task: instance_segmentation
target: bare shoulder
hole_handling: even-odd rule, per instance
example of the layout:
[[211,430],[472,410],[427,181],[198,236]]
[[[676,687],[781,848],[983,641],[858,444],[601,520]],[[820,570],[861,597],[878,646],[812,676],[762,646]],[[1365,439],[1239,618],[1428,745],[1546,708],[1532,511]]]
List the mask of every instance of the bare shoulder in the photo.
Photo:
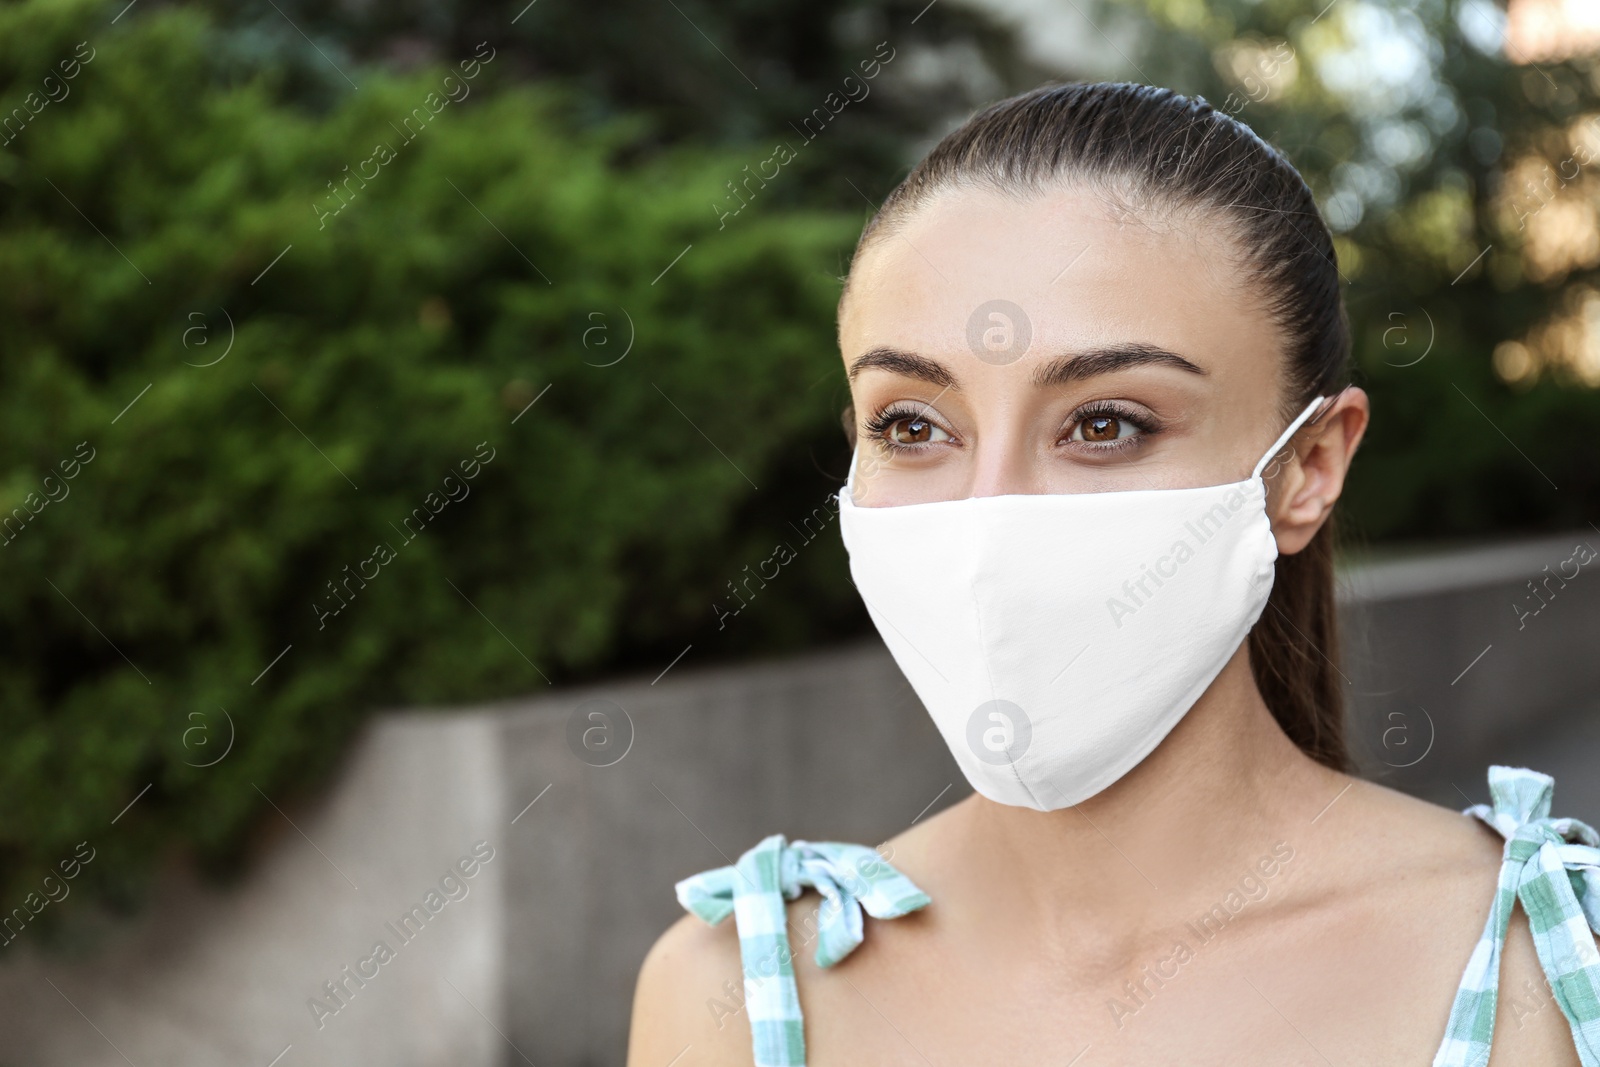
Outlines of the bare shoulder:
[[1361,780],[1351,794],[1361,812],[1357,831],[1374,847],[1406,864],[1417,876],[1438,875],[1454,878],[1462,891],[1486,908],[1490,903],[1505,842],[1493,829],[1461,810],[1421,799],[1380,783]]
[[[1505,840],[1490,827],[1459,810],[1428,802],[1377,783],[1361,782],[1361,803],[1366,808],[1364,821],[1378,841],[1397,846],[1383,852],[1403,859],[1408,868],[1400,874],[1411,890],[1400,897],[1429,912],[1440,930],[1467,920],[1476,939],[1494,904]],[[1489,1067],[1515,1067],[1535,1062],[1543,1067],[1579,1067],[1580,1061],[1569,1024],[1556,1001],[1536,951],[1527,915],[1518,902],[1509,921],[1500,962],[1497,1004]]]
[[742,1009],[742,969],[738,934],[732,917],[714,927],[691,915],[684,915],[661,935],[644,959],[635,988],[627,1061],[628,1067],[659,1067],[675,1061],[686,1067],[749,1067],[753,1060],[750,1025]]
[[1359,887],[1354,889],[1369,905],[1416,929],[1427,928],[1449,943],[1447,959],[1459,954],[1459,967],[1464,967],[1495,899],[1504,844],[1500,835],[1481,821],[1460,811],[1424,800],[1382,784],[1362,780],[1350,792],[1354,818],[1342,821],[1341,831],[1346,837],[1346,854]]

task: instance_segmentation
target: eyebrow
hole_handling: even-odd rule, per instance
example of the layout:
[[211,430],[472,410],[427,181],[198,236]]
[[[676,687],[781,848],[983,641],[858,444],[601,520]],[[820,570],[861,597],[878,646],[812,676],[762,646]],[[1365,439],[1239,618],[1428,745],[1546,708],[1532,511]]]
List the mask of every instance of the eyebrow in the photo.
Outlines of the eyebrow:
[[[1035,369],[1029,383],[1037,388],[1062,385],[1137,366],[1170,366],[1196,375],[1207,376],[1209,372],[1184,357],[1158,346],[1141,343],[1124,343],[1096,347],[1060,356]],[[921,355],[884,346],[877,346],[867,351],[850,364],[847,377],[852,381],[864,370],[874,368],[921,380],[940,387],[960,391],[958,380],[942,363]]]

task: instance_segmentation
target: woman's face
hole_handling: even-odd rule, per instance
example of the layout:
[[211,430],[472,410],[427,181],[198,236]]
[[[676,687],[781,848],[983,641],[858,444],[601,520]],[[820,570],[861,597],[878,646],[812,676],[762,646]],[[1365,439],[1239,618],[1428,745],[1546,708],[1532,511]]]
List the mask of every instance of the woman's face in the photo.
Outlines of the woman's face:
[[992,495],[1073,493],[1202,486],[1242,480],[1286,426],[1281,335],[1238,269],[1230,236],[1215,220],[1116,218],[1094,192],[1065,190],[1022,201],[986,189],[945,193],[914,212],[895,233],[877,235],[855,263],[840,320],[840,340],[860,433],[856,503],[885,506]]

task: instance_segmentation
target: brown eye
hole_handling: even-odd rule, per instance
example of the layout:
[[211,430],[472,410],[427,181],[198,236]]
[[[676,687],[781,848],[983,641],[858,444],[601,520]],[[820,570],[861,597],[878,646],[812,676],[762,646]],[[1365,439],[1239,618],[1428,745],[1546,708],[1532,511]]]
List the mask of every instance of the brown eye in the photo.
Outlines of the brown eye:
[[1096,416],[1084,420],[1080,425],[1081,440],[1092,442],[1114,441],[1123,436],[1124,429],[1131,429],[1123,420],[1110,416]]
[[1100,411],[1082,415],[1073,426],[1070,440],[1104,447],[1118,445],[1123,442],[1132,443],[1130,439],[1144,435],[1148,428],[1131,416],[1118,414],[1111,411]]
[[951,436],[926,414],[926,404],[894,404],[884,409],[867,420],[864,429],[864,436],[882,442],[887,448],[914,451],[925,445],[952,440]]
[[925,443],[931,440],[935,429],[931,422],[921,418],[897,419],[889,428],[890,437],[897,444],[912,444]]

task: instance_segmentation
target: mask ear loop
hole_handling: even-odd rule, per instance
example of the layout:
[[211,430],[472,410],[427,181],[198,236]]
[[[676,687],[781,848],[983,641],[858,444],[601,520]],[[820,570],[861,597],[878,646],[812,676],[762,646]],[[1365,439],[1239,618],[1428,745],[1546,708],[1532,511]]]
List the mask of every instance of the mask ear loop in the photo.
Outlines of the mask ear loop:
[[1251,474],[1251,479],[1259,478],[1263,470],[1267,465],[1328,397],[1318,396],[1296,417],[1256,464]]
[[857,467],[857,461],[860,450],[860,444],[853,446],[850,464],[842,496],[847,497],[850,504],[854,505],[854,498],[855,478]]

